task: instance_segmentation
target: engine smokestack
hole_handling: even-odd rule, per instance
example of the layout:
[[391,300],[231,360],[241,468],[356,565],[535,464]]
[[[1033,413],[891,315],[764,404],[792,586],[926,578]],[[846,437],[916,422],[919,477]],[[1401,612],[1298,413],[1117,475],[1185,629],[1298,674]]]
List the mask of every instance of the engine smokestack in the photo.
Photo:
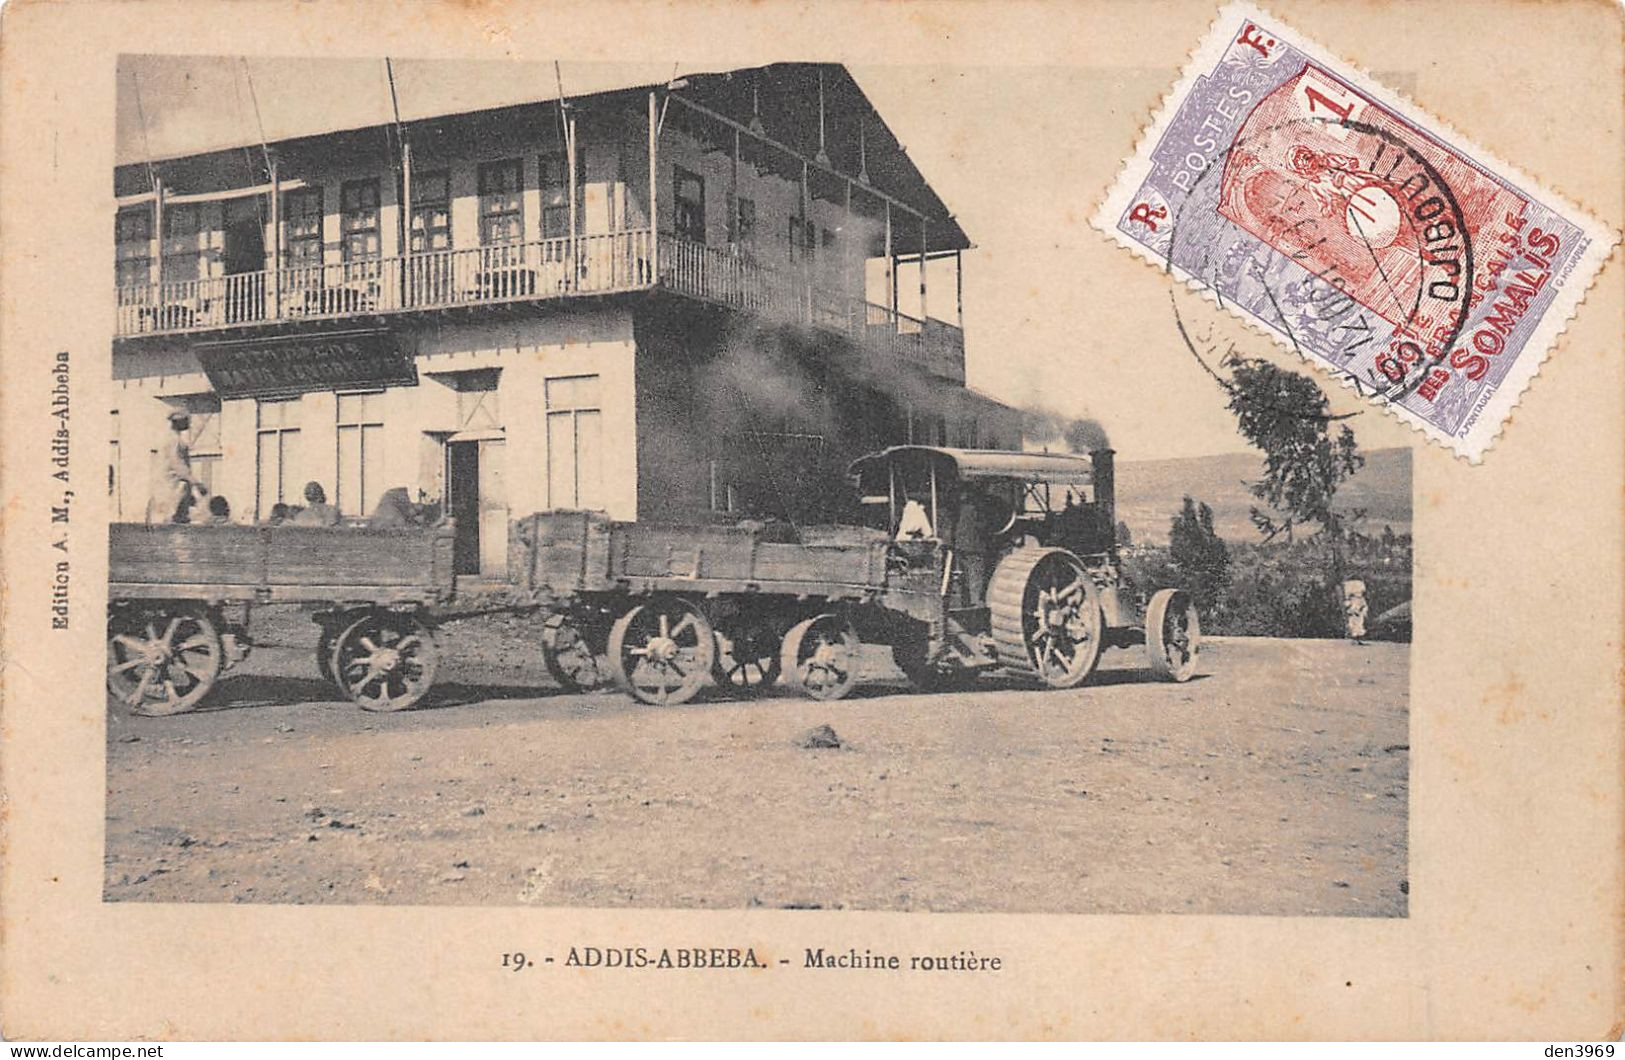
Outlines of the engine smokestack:
[[1099,448],[1090,452],[1093,469],[1094,491],[1094,502],[1109,535],[1115,535],[1116,520],[1115,515],[1115,485],[1114,450],[1107,448]]

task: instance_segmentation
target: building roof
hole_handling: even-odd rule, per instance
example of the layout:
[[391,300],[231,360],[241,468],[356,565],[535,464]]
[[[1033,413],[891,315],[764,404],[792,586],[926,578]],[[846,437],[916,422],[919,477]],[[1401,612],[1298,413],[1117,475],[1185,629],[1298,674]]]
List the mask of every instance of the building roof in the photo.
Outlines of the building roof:
[[881,469],[900,458],[921,453],[925,459],[937,459],[962,479],[999,479],[1058,485],[1091,485],[1094,479],[1092,460],[1085,457],[1069,454],[950,448],[918,445],[901,445],[866,455],[850,464],[850,473],[859,476]]
[[[666,125],[693,131],[702,125],[732,149],[733,129],[704,116],[701,107],[749,129],[758,111],[764,137],[808,159],[810,179],[828,187],[866,173],[867,181],[856,185],[855,202],[870,188],[925,217],[924,246],[931,253],[969,248],[969,239],[850,73],[840,64],[782,63],[748,69],[681,72],[675,81],[652,65],[613,66],[568,63],[564,99],[583,109],[621,97],[629,104],[639,103],[649,91],[672,92],[674,101],[665,107]],[[147,190],[151,170],[181,194],[254,186],[266,181],[264,154],[295,162],[302,158],[379,159],[393,164],[395,128],[391,120],[347,127],[329,121],[329,128],[300,128],[287,122],[266,131],[272,142],[244,141],[222,145],[218,136],[206,149],[127,161],[115,168],[115,194],[128,195]],[[403,108],[402,119],[416,147],[452,155],[462,146],[520,133],[545,136],[557,130],[560,94],[546,89],[557,81],[541,84],[531,101],[470,111],[416,115]],[[915,253],[920,247],[919,223],[902,213],[894,216],[898,252]],[[770,161],[783,153],[759,145],[752,149]],[[169,136],[153,155],[185,141]],[[820,78],[823,90],[823,136],[820,144]]]

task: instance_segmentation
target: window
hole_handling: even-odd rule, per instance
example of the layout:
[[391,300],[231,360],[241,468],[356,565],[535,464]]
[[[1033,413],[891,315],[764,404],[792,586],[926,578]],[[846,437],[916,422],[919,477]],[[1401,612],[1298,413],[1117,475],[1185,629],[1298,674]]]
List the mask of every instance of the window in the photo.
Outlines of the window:
[[753,199],[741,197],[736,200],[734,242],[741,247],[754,247],[756,227],[756,205]]
[[342,259],[347,263],[374,261],[381,257],[379,221],[379,182],[375,179],[345,182],[341,187],[341,215]]
[[548,379],[544,384],[548,447],[548,506],[557,509],[597,509],[602,507],[600,376],[589,375]]
[[306,188],[287,192],[284,199],[286,239],[286,267],[297,270],[294,283],[296,287],[319,286],[321,282],[320,268],[323,262],[323,190],[319,188]]
[[702,177],[681,167],[674,167],[674,227],[677,237],[704,244],[706,237],[704,181]]
[[189,395],[182,399],[190,421],[185,440],[188,447],[192,476],[213,494],[222,457],[221,406],[219,397],[213,393]]
[[[152,279],[152,211],[150,206],[143,205],[135,208],[120,210],[116,216],[115,227],[116,261],[116,284],[120,287],[149,284]],[[121,291],[121,304],[125,294]]]
[[567,156],[562,151],[543,155],[540,161],[540,184],[542,192],[542,235],[545,240],[569,236],[569,190]]
[[448,170],[414,175],[411,195],[410,252],[417,254],[451,249],[451,220]]
[[302,485],[298,480],[301,405],[298,398],[271,400],[262,398],[257,404],[256,471],[255,521],[267,519],[275,503],[303,504]]
[[201,277],[202,251],[199,238],[201,221],[199,205],[195,204],[175,204],[165,211],[164,279],[166,283],[197,280]]
[[373,510],[383,490],[383,391],[337,394],[337,462],[336,503],[341,515],[353,517],[365,516]]
[[450,384],[456,390],[458,402],[458,431],[468,431],[498,429],[502,427],[498,386],[501,369],[476,369],[451,374]]
[[480,238],[482,245],[490,246],[517,243],[523,240],[522,171],[521,162],[516,159],[483,164],[478,167],[478,188],[480,199]]

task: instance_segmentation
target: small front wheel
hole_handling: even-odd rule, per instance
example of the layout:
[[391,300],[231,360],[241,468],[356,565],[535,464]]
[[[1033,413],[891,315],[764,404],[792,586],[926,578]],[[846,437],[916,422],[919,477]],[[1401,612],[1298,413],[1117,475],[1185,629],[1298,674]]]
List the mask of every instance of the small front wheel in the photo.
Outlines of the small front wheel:
[[783,640],[780,667],[788,683],[815,699],[828,701],[842,699],[856,687],[858,674],[859,641],[850,624],[840,615],[825,613],[805,620],[792,627]]
[[1146,646],[1150,668],[1159,678],[1175,682],[1187,682],[1195,672],[1200,636],[1198,613],[1190,594],[1182,590],[1162,589],[1155,593],[1148,604],[1146,618]]

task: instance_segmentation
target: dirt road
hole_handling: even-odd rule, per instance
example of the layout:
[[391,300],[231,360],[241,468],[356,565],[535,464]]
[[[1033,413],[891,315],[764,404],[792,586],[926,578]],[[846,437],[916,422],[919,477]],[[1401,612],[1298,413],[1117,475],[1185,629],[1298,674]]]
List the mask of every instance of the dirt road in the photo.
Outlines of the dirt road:
[[[369,715],[338,701],[312,673],[308,649],[262,648],[197,713],[163,720],[109,716],[106,893],[108,900],[686,907],[798,907],[956,911],[1404,915],[1407,901],[1408,645],[1242,639],[1208,643],[1197,679],[1183,686],[1151,682],[1136,652],[1111,651],[1090,686],[1066,693],[988,682],[969,692],[916,696],[896,681],[837,704],[782,697],[746,702],[712,699],[659,710],[610,694],[568,695],[553,691],[532,655],[509,652],[500,670],[442,671],[443,688],[426,708],[395,715]],[[809,727],[828,723],[845,746],[807,751],[796,742]],[[875,671],[893,674],[883,654]]]

